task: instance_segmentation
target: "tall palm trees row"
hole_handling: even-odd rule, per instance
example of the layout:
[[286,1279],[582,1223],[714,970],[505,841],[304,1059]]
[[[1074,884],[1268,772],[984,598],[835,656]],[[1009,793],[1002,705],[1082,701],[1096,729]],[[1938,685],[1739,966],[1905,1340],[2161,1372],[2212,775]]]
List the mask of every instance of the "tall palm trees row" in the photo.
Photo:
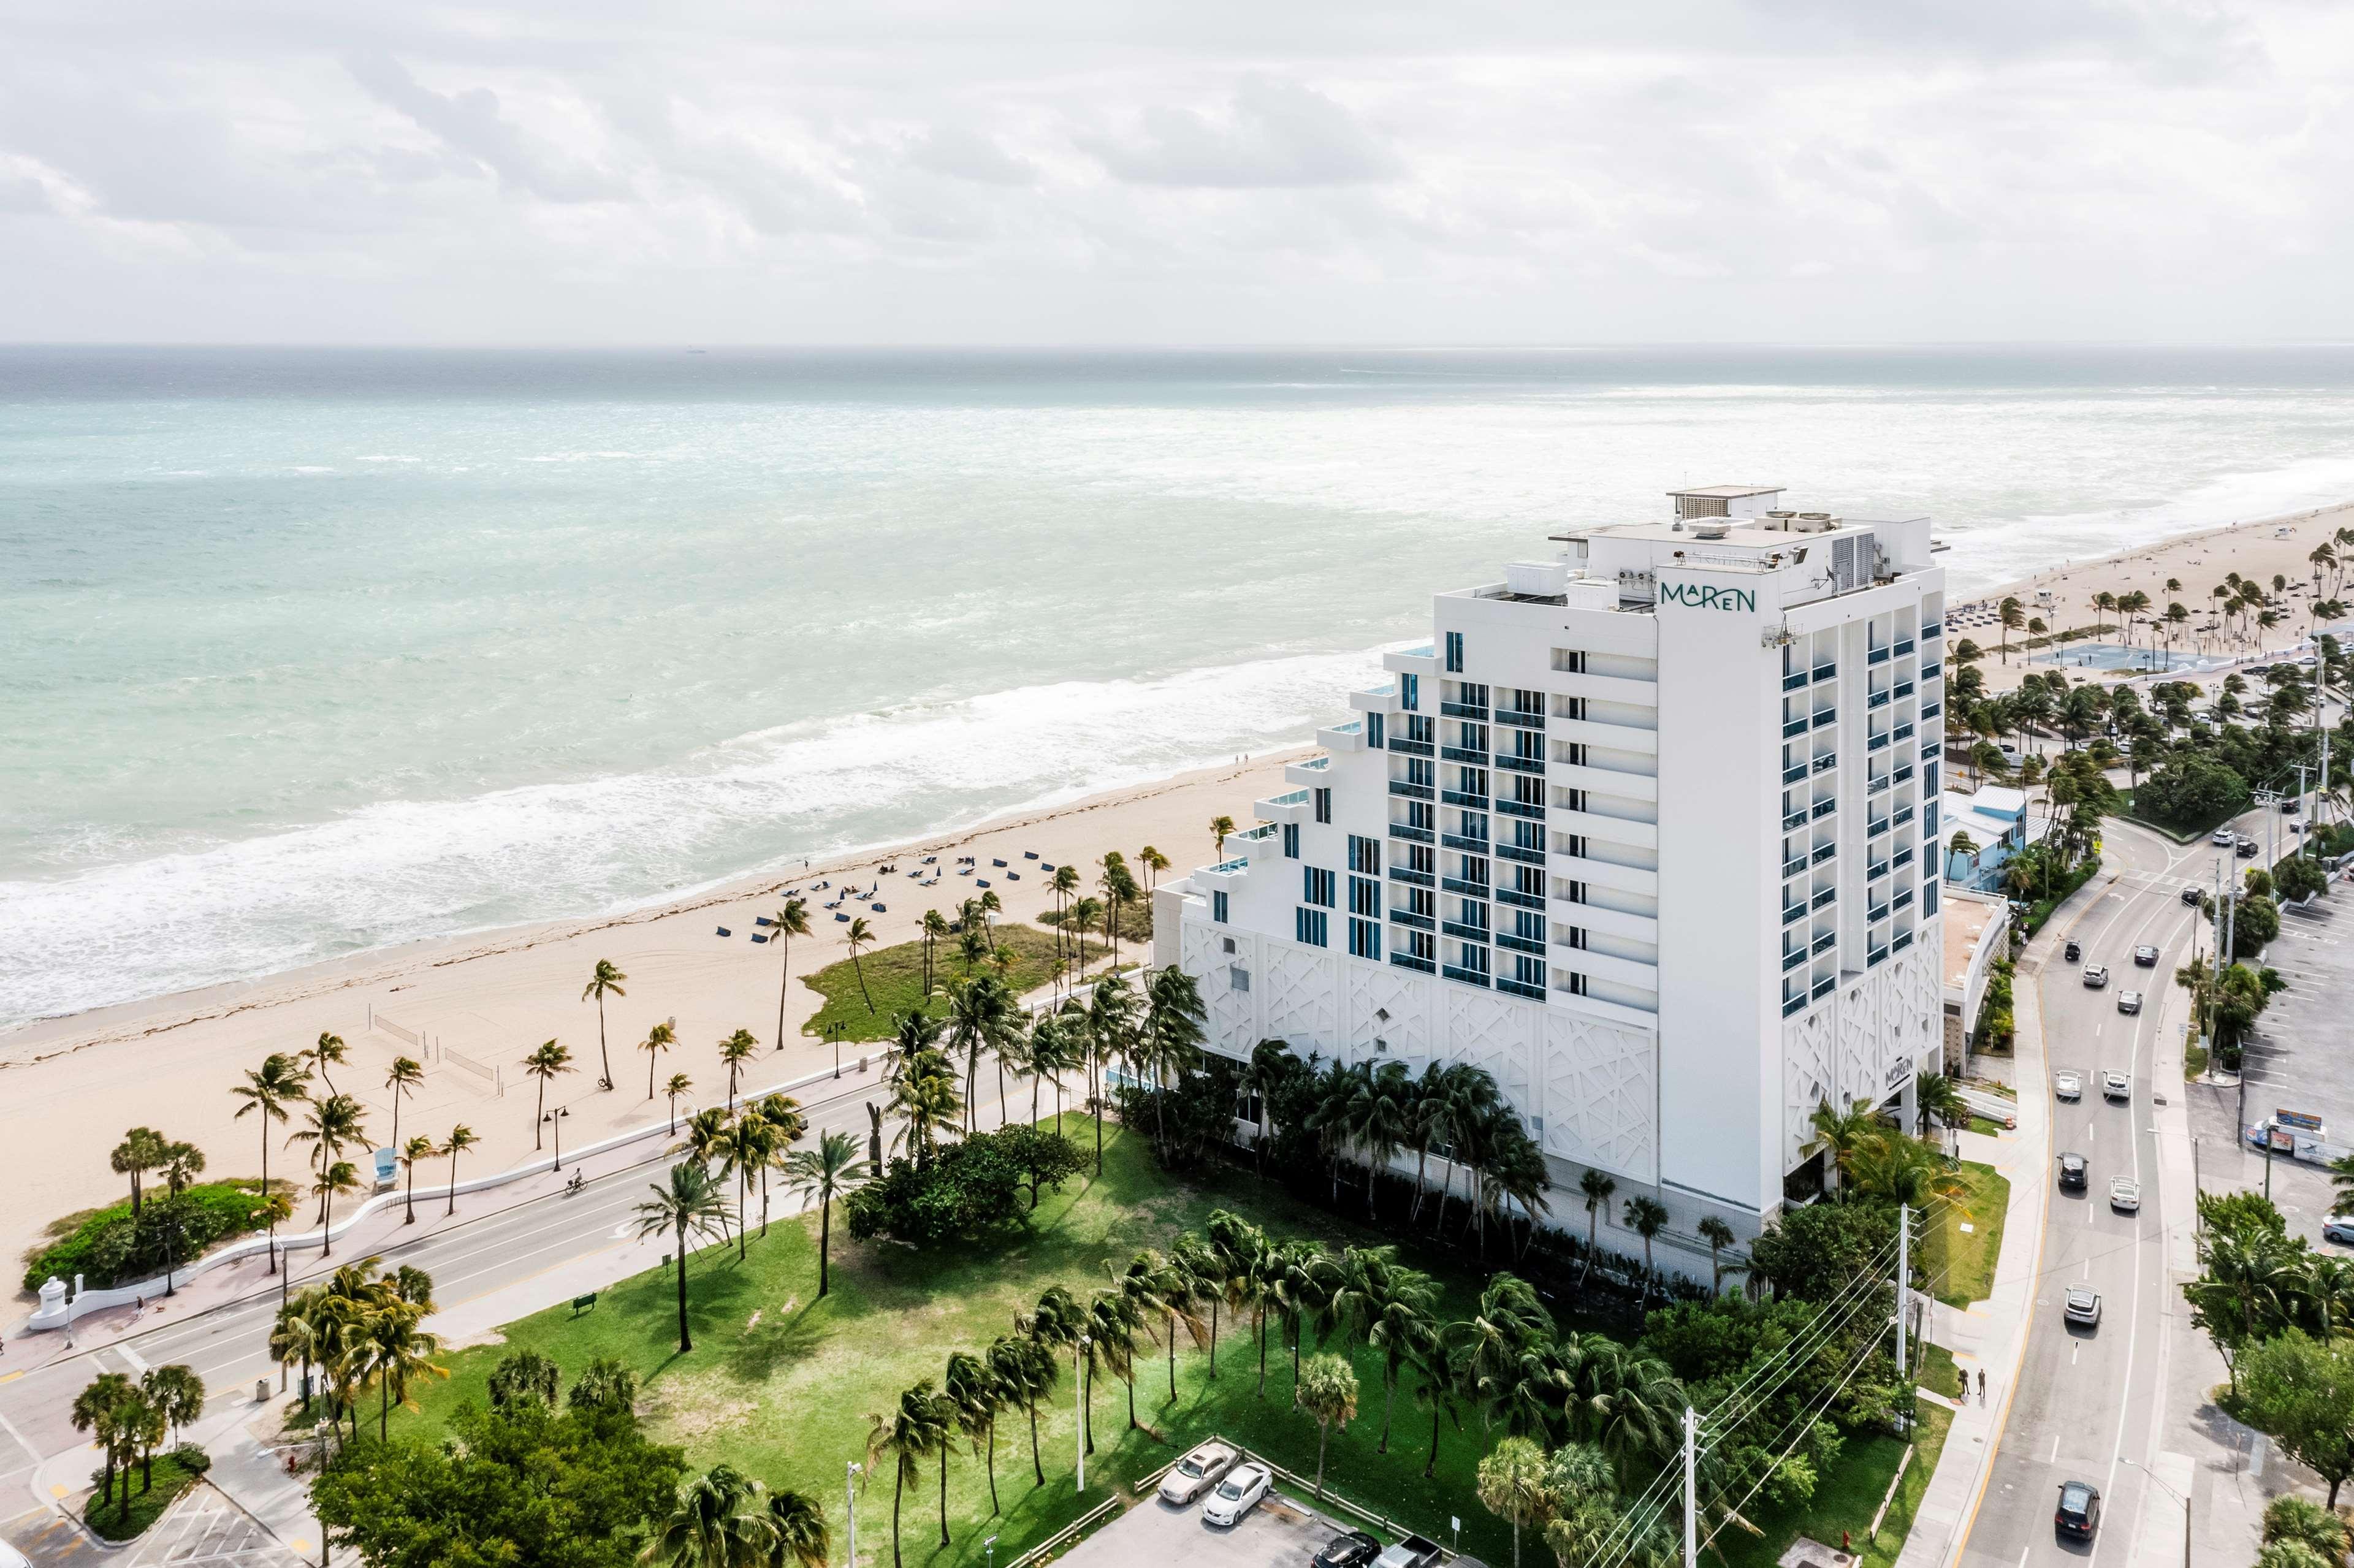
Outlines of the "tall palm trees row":
[[270,1352],[282,1370],[298,1363],[302,1371],[303,1410],[312,1411],[318,1392],[313,1374],[324,1385],[326,1425],[321,1435],[340,1434],[342,1419],[350,1418],[352,1441],[359,1436],[362,1395],[372,1389],[377,1393],[378,1438],[387,1436],[389,1413],[395,1404],[412,1408],[408,1391],[421,1377],[447,1377],[449,1372],[432,1360],[439,1349],[438,1338],[419,1327],[434,1309],[430,1276],[411,1266],[377,1273],[380,1259],[371,1258],[341,1266],[322,1284],[292,1294],[280,1308],[270,1336]]

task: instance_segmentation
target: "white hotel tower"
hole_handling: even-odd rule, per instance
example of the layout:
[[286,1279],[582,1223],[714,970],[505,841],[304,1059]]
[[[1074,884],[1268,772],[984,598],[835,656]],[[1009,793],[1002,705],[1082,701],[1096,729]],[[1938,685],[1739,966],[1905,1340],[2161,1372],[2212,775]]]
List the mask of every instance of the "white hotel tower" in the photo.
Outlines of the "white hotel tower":
[[1887,522],[1780,510],[1777,488],[1718,486],[1673,493],[1673,521],[1600,526],[1555,537],[1557,557],[1507,566],[1503,581],[1436,596],[1432,645],[1383,657],[1392,682],[1349,697],[1356,716],[1319,732],[1327,754],[1288,768],[1291,791],[1255,804],[1261,823],[1227,841],[1230,859],[1161,887],[1155,895],[1156,959],[1200,976],[1213,1049],[1240,1059],[1265,1037],[1347,1061],[1471,1062],[1488,1069],[1553,1163],[1556,1222],[1575,1230],[1579,1168],[1595,1167],[1663,1202],[1689,1261],[1695,1225],[1713,1212],[1746,1237],[1820,1178],[1799,1151],[1818,1103],[1913,1098],[1914,1074],[1937,1067],[1943,1031],[1938,847],[1944,588],[1925,518]]

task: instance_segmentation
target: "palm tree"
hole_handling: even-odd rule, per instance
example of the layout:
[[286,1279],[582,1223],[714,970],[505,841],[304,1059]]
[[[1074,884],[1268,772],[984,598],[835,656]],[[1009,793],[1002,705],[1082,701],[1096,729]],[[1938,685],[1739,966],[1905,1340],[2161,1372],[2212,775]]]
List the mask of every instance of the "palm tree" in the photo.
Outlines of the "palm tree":
[[726,1109],[732,1115],[734,1111],[741,1065],[757,1054],[757,1040],[747,1030],[739,1028],[718,1043],[718,1054],[728,1074]]
[[803,1494],[788,1489],[774,1492],[768,1498],[767,1513],[771,1537],[768,1554],[759,1568],[826,1568],[830,1561],[831,1534],[821,1506]]
[[655,1078],[660,1054],[673,1047],[676,1041],[676,1020],[673,1017],[652,1026],[645,1040],[640,1043],[639,1049],[646,1053],[649,1058],[649,1102],[656,1097]]
[[[349,1097],[338,1094],[311,1103],[305,1126],[290,1136],[288,1142],[312,1144],[312,1161],[315,1171],[323,1171],[337,1154],[366,1138],[360,1106]],[[323,1199],[321,1224],[325,1224],[325,1205]]]
[[[128,1407],[141,1396],[127,1373],[101,1372],[76,1396],[70,1410],[71,1424],[76,1431],[90,1433],[102,1454],[104,1471],[102,1498],[112,1500],[114,1476],[122,1449],[123,1418]],[[128,1514],[129,1481],[126,1475],[124,1485],[124,1513]]]
[[1074,941],[1074,985],[1084,972],[1087,959],[1085,950],[1086,936],[1091,926],[1102,916],[1104,907],[1100,901],[1091,896],[1082,896],[1070,902],[1065,913],[1064,927]]
[[334,1196],[356,1191],[361,1184],[356,1169],[350,1161],[336,1160],[322,1169],[311,1190],[321,1201],[322,1256],[331,1255],[332,1230],[331,1202]]
[[1511,1436],[1502,1440],[1478,1466],[1478,1493],[1481,1501],[1491,1512],[1511,1523],[1514,1568],[1520,1563],[1520,1535],[1522,1525],[1540,1526],[1550,1510],[1544,1451],[1538,1444],[1525,1437]]
[[1627,1201],[1622,1217],[1624,1224],[1638,1234],[1643,1240],[1646,1275],[1642,1299],[1647,1303],[1653,1273],[1653,1241],[1669,1218],[1668,1211],[1656,1200],[1647,1195],[1639,1195]]
[[140,1380],[141,1391],[165,1416],[172,1428],[172,1439],[176,1443],[180,1429],[201,1418],[205,1404],[205,1389],[201,1377],[186,1364],[168,1364],[148,1368]]
[[1363,1332],[1364,1342],[1382,1354],[1384,1398],[1382,1430],[1376,1452],[1386,1453],[1396,1388],[1401,1375],[1412,1361],[1423,1341],[1437,1333],[1433,1314],[1438,1298],[1436,1283],[1429,1276],[1409,1268],[1392,1266],[1384,1270],[1376,1290],[1369,1296],[1370,1313]]
[[111,1153],[111,1166],[114,1172],[129,1177],[133,1221],[142,1214],[143,1201],[143,1178],[145,1173],[161,1166],[167,1157],[169,1141],[153,1128],[139,1127],[129,1129],[123,1139]]
[[439,1338],[418,1328],[426,1312],[414,1305],[402,1304],[383,1306],[365,1319],[358,1347],[366,1368],[366,1380],[376,1383],[380,1391],[379,1441],[388,1440],[388,1412],[394,1402],[411,1409],[407,1394],[409,1383],[420,1374],[447,1379],[451,1372],[429,1358],[439,1350]]
[[831,1208],[836,1196],[863,1184],[870,1174],[866,1161],[859,1155],[856,1139],[845,1130],[826,1133],[814,1148],[794,1150],[786,1156],[785,1166],[795,1194],[812,1198],[821,1214],[821,1273],[818,1298],[822,1298],[829,1290]]
[[938,943],[945,940],[949,933],[949,924],[937,909],[928,909],[921,918],[919,925],[923,945],[923,959],[924,995],[928,1000],[934,992],[934,958]]
[[1150,1247],[1138,1253],[1125,1270],[1115,1271],[1109,1259],[1103,1266],[1139,1322],[1159,1319],[1162,1331],[1157,1336],[1166,1350],[1170,1404],[1175,1403],[1174,1356],[1178,1329],[1182,1326],[1198,1349],[1205,1340],[1205,1328],[1193,1308],[1193,1293],[1188,1275],[1167,1256]]
[[2008,663],[2008,637],[2010,630],[2022,629],[2026,619],[2022,602],[2014,597],[2007,597],[2001,600],[1999,609],[1999,620],[2002,630],[2001,656],[2004,662]]
[[416,1167],[424,1160],[438,1156],[440,1151],[429,1138],[415,1134],[403,1145],[398,1146],[398,1158],[407,1174],[405,1195],[405,1224],[414,1224],[414,1182]]
[[1028,1416],[1034,1457],[1034,1485],[1044,1483],[1043,1466],[1039,1452],[1036,1426],[1036,1402],[1051,1393],[1059,1378],[1059,1360],[1044,1343],[1029,1335],[1018,1333],[993,1340],[987,1354],[990,1367],[1006,1404],[1022,1405]]
[[1713,1213],[1702,1218],[1696,1227],[1697,1234],[1710,1245],[1712,1265],[1712,1296],[1721,1294],[1723,1267],[1721,1262],[1721,1250],[1736,1240],[1735,1234],[1725,1221]]
[[1816,1135],[1798,1150],[1802,1157],[1827,1152],[1827,1185],[1836,1188],[1840,1177],[1850,1161],[1854,1149],[1866,1139],[1876,1134],[1878,1127],[1876,1107],[1869,1097],[1859,1097],[1844,1111],[1834,1110],[1828,1099],[1822,1100],[1808,1118]]
[[1587,1255],[1581,1274],[1581,1288],[1590,1274],[1595,1255],[1598,1253],[1598,1216],[1616,1192],[1616,1181],[1601,1171],[1589,1167],[1581,1174],[1580,1186],[1585,1208],[1589,1217],[1589,1243]]
[[457,1164],[459,1156],[480,1142],[478,1136],[465,1124],[457,1124],[442,1144],[440,1151],[449,1157],[451,1162],[448,1199],[449,1206],[448,1213],[453,1214],[457,1183]]
[[326,1069],[331,1065],[344,1064],[347,1059],[348,1046],[342,1037],[330,1032],[323,1032],[313,1047],[302,1053],[301,1058],[307,1071],[316,1073],[324,1084],[330,1095],[337,1092]]
[[391,1065],[385,1084],[394,1103],[391,1148],[401,1148],[399,1130],[400,1106],[403,1099],[415,1092],[416,1087],[423,1082],[424,1075],[422,1065],[406,1055],[397,1055]]
[[[907,1479],[918,1474],[922,1461],[938,1452],[943,1455],[953,1435],[953,1417],[945,1401],[937,1393],[932,1381],[926,1379],[902,1393],[894,1411],[890,1414],[870,1414],[866,1472],[870,1479],[885,1454],[892,1456],[895,1482],[893,1526],[895,1568],[902,1562],[900,1543],[901,1506]],[[942,1530],[944,1545],[947,1542],[943,1478]]]
[[[261,1130],[261,1192],[266,1200],[269,1194],[268,1151],[270,1140],[270,1123],[286,1123],[292,1105],[307,1101],[309,1095],[307,1078],[292,1059],[281,1053],[272,1053],[259,1069],[248,1069],[245,1084],[232,1087],[231,1094],[242,1101],[232,1119],[240,1119],[248,1114],[257,1114]],[[270,1248],[268,1272],[274,1275],[279,1266],[275,1245]],[[270,1231],[274,1244],[275,1220]]]
[[756,1568],[770,1560],[776,1531],[761,1505],[759,1484],[723,1461],[682,1489],[669,1513],[659,1522],[641,1555],[642,1561],[665,1568]]
[[691,1352],[687,1287],[688,1238],[691,1233],[710,1235],[715,1225],[725,1225],[727,1205],[708,1169],[691,1159],[671,1167],[667,1185],[649,1184],[653,1197],[637,1204],[638,1234],[641,1239],[668,1231],[674,1235],[677,1245],[676,1303],[681,1354]]
[[[952,1048],[961,1049],[966,1058],[965,1092],[967,1131],[974,1128],[978,1061],[983,1051],[993,1047],[1018,1028],[1016,1005],[1003,986],[991,976],[967,977],[951,983],[949,1039]],[[1001,1065],[1001,1101],[1002,1090]]]
[[[737,1211],[739,1217],[737,1237],[740,1263],[746,1255],[750,1226],[745,1213],[748,1207],[747,1188],[751,1172],[758,1171],[764,1174],[781,1150],[776,1128],[748,1106],[746,1114],[738,1117],[727,1131],[721,1151],[721,1174],[734,1174],[738,1188]],[[764,1202],[762,1235],[766,1235],[767,1213]]]
[[1227,837],[1235,832],[1235,821],[1230,815],[1219,814],[1210,820],[1209,828],[1214,839],[1214,858],[1224,861],[1224,846]]
[[1093,988],[1087,1007],[1087,1039],[1091,1046],[1090,1098],[1096,1127],[1096,1174],[1101,1175],[1104,1116],[1101,1068],[1116,1057],[1130,1055],[1137,1031],[1138,998],[1126,979],[1116,974],[1107,974]]
[[1296,1390],[1296,1404],[1319,1424],[1320,1445],[1316,1495],[1320,1502],[1323,1498],[1323,1477],[1331,1431],[1337,1425],[1344,1427],[1356,1414],[1359,1387],[1355,1372],[1345,1358],[1336,1354],[1321,1354],[1310,1359],[1301,1372]]
[[[1139,1040],[1142,1066],[1150,1075],[1155,1091],[1155,1144],[1167,1156],[1165,1109],[1170,1079],[1182,1083],[1200,1067],[1208,1012],[1192,976],[1172,965],[1151,973],[1146,988],[1146,1012]],[[1398,1066],[1397,1074],[1402,1080],[1405,1071]]]
[[1416,1404],[1428,1406],[1432,1417],[1429,1450],[1424,1472],[1426,1480],[1434,1477],[1442,1415],[1456,1419],[1457,1397],[1460,1390],[1453,1348],[1444,1331],[1433,1331],[1407,1341],[1406,1366],[1414,1377],[1409,1392]]
[[677,1133],[676,1102],[679,1097],[691,1091],[693,1086],[691,1076],[683,1073],[673,1075],[664,1084],[664,1091],[669,1106],[669,1133],[673,1136]]
[[985,1449],[992,1516],[1002,1511],[995,1485],[993,1466],[994,1427],[1006,1398],[988,1361],[969,1352],[955,1351],[947,1360],[942,1393],[958,1427],[977,1453]]
[[[1243,1071],[1241,1087],[1258,1100],[1257,1132],[1253,1143],[1257,1173],[1264,1177],[1266,1148],[1269,1134],[1269,1104],[1274,1090],[1288,1078],[1298,1064],[1286,1041],[1271,1037],[1258,1042]],[[1441,1128],[1417,1113],[1417,1124],[1423,1156]],[[1432,1073],[1444,1071],[1435,1065],[1425,1072],[1426,1083]],[[1427,1094],[1418,1105],[1430,1104]]]
[[582,994],[582,1000],[594,999],[598,1003],[599,1018],[600,1075],[599,1083],[600,1090],[610,1091],[613,1086],[606,1040],[605,999],[608,994],[627,996],[621,983],[629,978],[609,960],[600,959],[596,963],[592,975]]
[[846,943],[854,963],[854,969],[861,989],[862,996],[871,1014],[875,1010],[870,993],[864,980],[862,954],[877,938],[864,917],[852,919],[846,937]]
[[780,1052],[783,1047],[783,1033],[790,967],[789,938],[793,936],[810,936],[804,899],[789,898],[771,918],[771,941],[779,944],[780,956],[779,995],[776,1044],[776,1049]]
[[523,1063],[525,1072],[538,1081],[535,1118],[535,1150],[541,1149],[545,1117],[545,1094],[549,1084],[556,1075],[572,1071],[570,1052],[552,1038],[527,1054]]
[[1599,1334],[1589,1334],[1576,1345],[1574,1393],[1564,1405],[1574,1437],[1596,1445],[1617,1466],[1622,1478],[1654,1469],[1675,1453],[1687,1399],[1683,1389],[1659,1360]]
[[1949,1127],[1966,1127],[1970,1119],[1970,1111],[1958,1087],[1951,1078],[1942,1074],[1926,1074],[1917,1077],[1916,1096],[1922,1128],[1925,1132],[1932,1118]]

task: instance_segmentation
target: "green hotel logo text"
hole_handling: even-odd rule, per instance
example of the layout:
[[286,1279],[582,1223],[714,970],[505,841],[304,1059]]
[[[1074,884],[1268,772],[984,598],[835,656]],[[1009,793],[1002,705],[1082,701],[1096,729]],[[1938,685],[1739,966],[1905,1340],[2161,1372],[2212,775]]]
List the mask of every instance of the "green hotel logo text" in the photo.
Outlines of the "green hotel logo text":
[[1729,612],[1755,612],[1755,594],[1750,590],[1735,588],[1722,588],[1716,586],[1670,583],[1661,585],[1660,596],[1663,600],[1695,608]]

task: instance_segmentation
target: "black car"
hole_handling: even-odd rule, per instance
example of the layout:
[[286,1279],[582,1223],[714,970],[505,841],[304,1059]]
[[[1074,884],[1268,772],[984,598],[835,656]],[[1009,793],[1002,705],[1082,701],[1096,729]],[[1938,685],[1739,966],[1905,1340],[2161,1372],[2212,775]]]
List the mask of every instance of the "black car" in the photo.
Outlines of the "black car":
[[2080,1480],[2061,1484],[2059,1499],[2055,1511],[2055,1529],[2059,1533],[2089,1542],[2097,1531],[2101,1510],[2101,1497],[2096,1488]]
[[2181,890],[2180,900],[2183,905],[2195,906],[2200,904],[2202,899],[2201,890],[2194,885],[2187,885]]
[[2160,953],[2157,947],[2150,945],[2139,945],[2135,948],[2133,957],[2135,964],[2138,967],[2154,967],[2159,962]]
[[2088,1182],[2088,1170],[2085,1156],[2073,1152],[2063,1152],[2059,1157],[2059,1185],[2064,1191],[2085,1192]]
[[1350,1531],[1338,1536],[1316,1554],[1312,1560],[1313,1568],[1363,1568],[1373,1562],[1382,1550],[1381,1543],[1371,1535],[1362,1531]]
[[2260,846],[2253,838],[2243,838],[2238,840],[2235,853],[2239,858],[2254,858],[2260,852]]

